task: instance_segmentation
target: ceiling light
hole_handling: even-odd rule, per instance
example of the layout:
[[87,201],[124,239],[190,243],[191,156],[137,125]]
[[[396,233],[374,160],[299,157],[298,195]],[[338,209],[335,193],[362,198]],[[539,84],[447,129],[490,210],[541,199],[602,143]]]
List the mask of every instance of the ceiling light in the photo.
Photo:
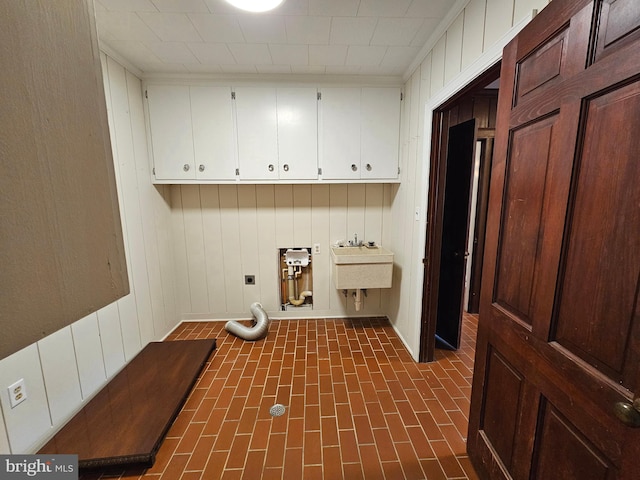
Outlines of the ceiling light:
[[268,11],[274,9],[280,5],[285,0],[226,0],[226,2],[240,9],[252,12],[263,12]]

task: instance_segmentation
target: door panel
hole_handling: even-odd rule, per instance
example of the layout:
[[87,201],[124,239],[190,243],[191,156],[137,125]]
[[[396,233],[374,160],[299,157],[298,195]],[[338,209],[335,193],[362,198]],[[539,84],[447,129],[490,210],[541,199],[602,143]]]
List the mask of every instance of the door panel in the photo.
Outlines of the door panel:
[[[640,190],[636,187],[640,176],[640,163],[637,156],[640,151],[640,138],[636,133],[640,128],[640,81],[590,100],[585,115],[585,132],[576,184],[573,214],[567,239],[568,247],[558,299],[559,309],[554,340],[572,353],[593,365],[614,384],[619,384],[635,391],[638,387],[632,373],[638,362],[638,345],[628,339],[638,338],[637,326],[638,312],[637,298],[640,266],[640,238],[637,234],[637,227],[640,223]],[[611,129],[608,125],[623,125],[625,128]]]
[[440,274],[438,290],[436,337],[450,348],[458,348],[460,343],[461,322],[462,318],[466,256],[468,233],[472,170],[475,157],[475,119],[467,121],[449,128],[449,137],[447,149],[447,159],[442,238],[442,245],[440,257]]
[[640,425],[640,414],[629,405],[640,395],[640,161],[640,114],[640,36],[635,37],[640,21],[640,3],[624,1],[554,0],[504,50],[488,220],[468,445],[470,457],[482,478],[548,479],[637,479],[640,450],[640,429],[629,426],[635,417]]
[[518,422],[519,406],[522,397],[524,381],[522,375],[501,355],[495,349],[491,349],[488,360],[485,395],[483,401],[485,408],[481,426],[489,442],[493,447],[508,470],[512,465],[514,441]]
[[598,48],[596,60],[613,53],[624,45],[632,43],[637,40],[640,35],[640,19],[637,15],[637,0],[610,0],[603,2],[600,26],[598,36]]
[[538,234],[544,220],[542,214],[544,197],[546,189],[550,148],[553,132],[553,127],[557,120],[557,116],[552,116],[513,132],[505,182],[504,211],[501,230],[502,234],[494,301],[513,312],[522,322],[531,325],[533,289],[536,270],[536,261],[542,239]]
[[566,53],[568,28],[565,28],[556,35],[541,47],[518,64],[518,78],[516,86],[517,96],[514,103],[517,105],[522,98],[534,93],[539,94],[542,89],[546,89],[555,85],[562,80],[561,69],[562,63],[566,56]]
[[613,468],[597,449],[585,436],[563,417],[561,413],[548,403],[542,409],[540,429],[540,440],[534,461],[533,478],[552,479],[606,480],[612,472]]

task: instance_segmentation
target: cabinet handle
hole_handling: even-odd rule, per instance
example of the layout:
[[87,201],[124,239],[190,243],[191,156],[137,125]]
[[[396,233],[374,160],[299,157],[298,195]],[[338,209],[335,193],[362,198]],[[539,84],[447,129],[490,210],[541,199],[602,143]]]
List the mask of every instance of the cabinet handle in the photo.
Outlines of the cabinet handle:
[[183,169],[186,173],[187,172],[190,170],[190,165],[188,164],[184,164]]
[[274,166],[273,164],[269,164],[268,167],[269,172],[273,172],[274,170]]
[[290,171],[289,170],[289,168],[288,164],[284,164],[283,169],[286,172]]
[[205,170],[205,165],[201,164],[199,166],[199,172],[204,172]]
[[358,168],[357,167],[355,164],[352,164],[351,167],[352,171],[355,171],[353,172],[357,171]]
[[371,164],[367,163],[369,164],[366,164],[366,169],[367,171],[371,171],[372,169],[372,168]]

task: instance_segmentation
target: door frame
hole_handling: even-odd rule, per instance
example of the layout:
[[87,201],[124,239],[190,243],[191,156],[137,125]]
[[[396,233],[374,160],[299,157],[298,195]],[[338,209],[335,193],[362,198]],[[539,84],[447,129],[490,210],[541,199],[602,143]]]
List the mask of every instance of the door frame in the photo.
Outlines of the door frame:
[[447,146],[450,127],[447,112],[463,99],[488,85],[499,77],[501,61],[492,65],[469,83],[455,95],[433,111],[428,202],[425,253],[423,261],[424,267],[420,345],[420,362],[429,362],[434,360],[438,309],[439,284],[443,230],[444,205],[447,163],[448,155]]
[[[498,40],[492,45],[485,49],[481,56],[467,66],[442,89],[432,96],[424,106],[424,123],[422,135],[425,140],[422,147],[421,175],[419,175],[416,188],[420,193],[419,205],[427,211],[429,207],[429,194],[431,155],[434,140],[438,135],[432,135],[432,130],[437,124],[430,120],[438,108],[461,91],[478,77],[501,60],[503,48],[528,24],[538,11],[534,9],[520,20]],[[427,276],[426,262],[428,257],[424,256],[422,261],[415,262],[414,267],[415,289],[412,304],[412,310],[415,314],[415,335],[419,340],[418,354],[413,357],[422,362],[433,361],[435,353],[435,325],[428,331],[430,327],[425,321],[424,310],[426,294],[425,287]],[[419,215],[418,237],[417,248],[422,250],[426,254],[428,246],[427,237],[427,222],[426,215]]]

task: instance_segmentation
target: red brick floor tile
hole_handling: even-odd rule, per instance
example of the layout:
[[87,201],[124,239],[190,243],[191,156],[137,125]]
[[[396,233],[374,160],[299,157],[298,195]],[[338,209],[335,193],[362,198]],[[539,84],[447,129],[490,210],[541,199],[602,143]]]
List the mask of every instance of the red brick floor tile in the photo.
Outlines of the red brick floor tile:
[[364,478],[368,480],[384,479],[384,474],[380,463],[375,445],[360,445],[359,449],[361,458],[366,459],[363,463]]
[[304,465],[313,465],[322,464],[322,444],[320,431],[306,431],[304,438]]
[[283,480],[298,480],[302,478],[303,466],[302,458],[303,458],[303,448],[287,448],[285,452],[283,475]]
[[267,449],[266,454],[265,467],[282,467],[284,458],[285,445],[286,439],[286,435],[281,433],[270,435]]
[[343,466],[343,477],[341,478],[352,480],[365,480],[363,476],[362,465],[359,463],[344,463]]
[[196,445],[186,467],[187,470],[192,470],[203,471],[206,464],[213,449],[214,442],[216,437],[212,436],[202,436]]
[[[116,473],[102,478],[147,480],[272,479],[416,479],[442,480],[450,478],[477,480],[477,476],[466,453],[466,440],[477,321],[474,316],[464,315],[462,347],[457,351],[436,350],[436,362],[427,364],[415,363],[386,319],[273,320],[267,339],[248,343],[226,333],[223,322],[193,322],[181,324],[170,336],[170,340],[192,338],[218,338],[218,348],[206,366],[188,400],[172,426],[158,453],[155,465],[150,469]],[[268,411],[275,402],[286,406],[284,416],[272,417]],[[82,475],[81,480],[98,480],[99,476]]]
[[321,431],[322,445],[327,446],[335,446],[339,445],[337,421],[335,417],[327,417],[321,418]]
[[328,447],[330,446],[322,448],[323,462],[323,466],[325,478],[329,479],[334,478],[342,478],[342,463],[340,451],[340,447]]

